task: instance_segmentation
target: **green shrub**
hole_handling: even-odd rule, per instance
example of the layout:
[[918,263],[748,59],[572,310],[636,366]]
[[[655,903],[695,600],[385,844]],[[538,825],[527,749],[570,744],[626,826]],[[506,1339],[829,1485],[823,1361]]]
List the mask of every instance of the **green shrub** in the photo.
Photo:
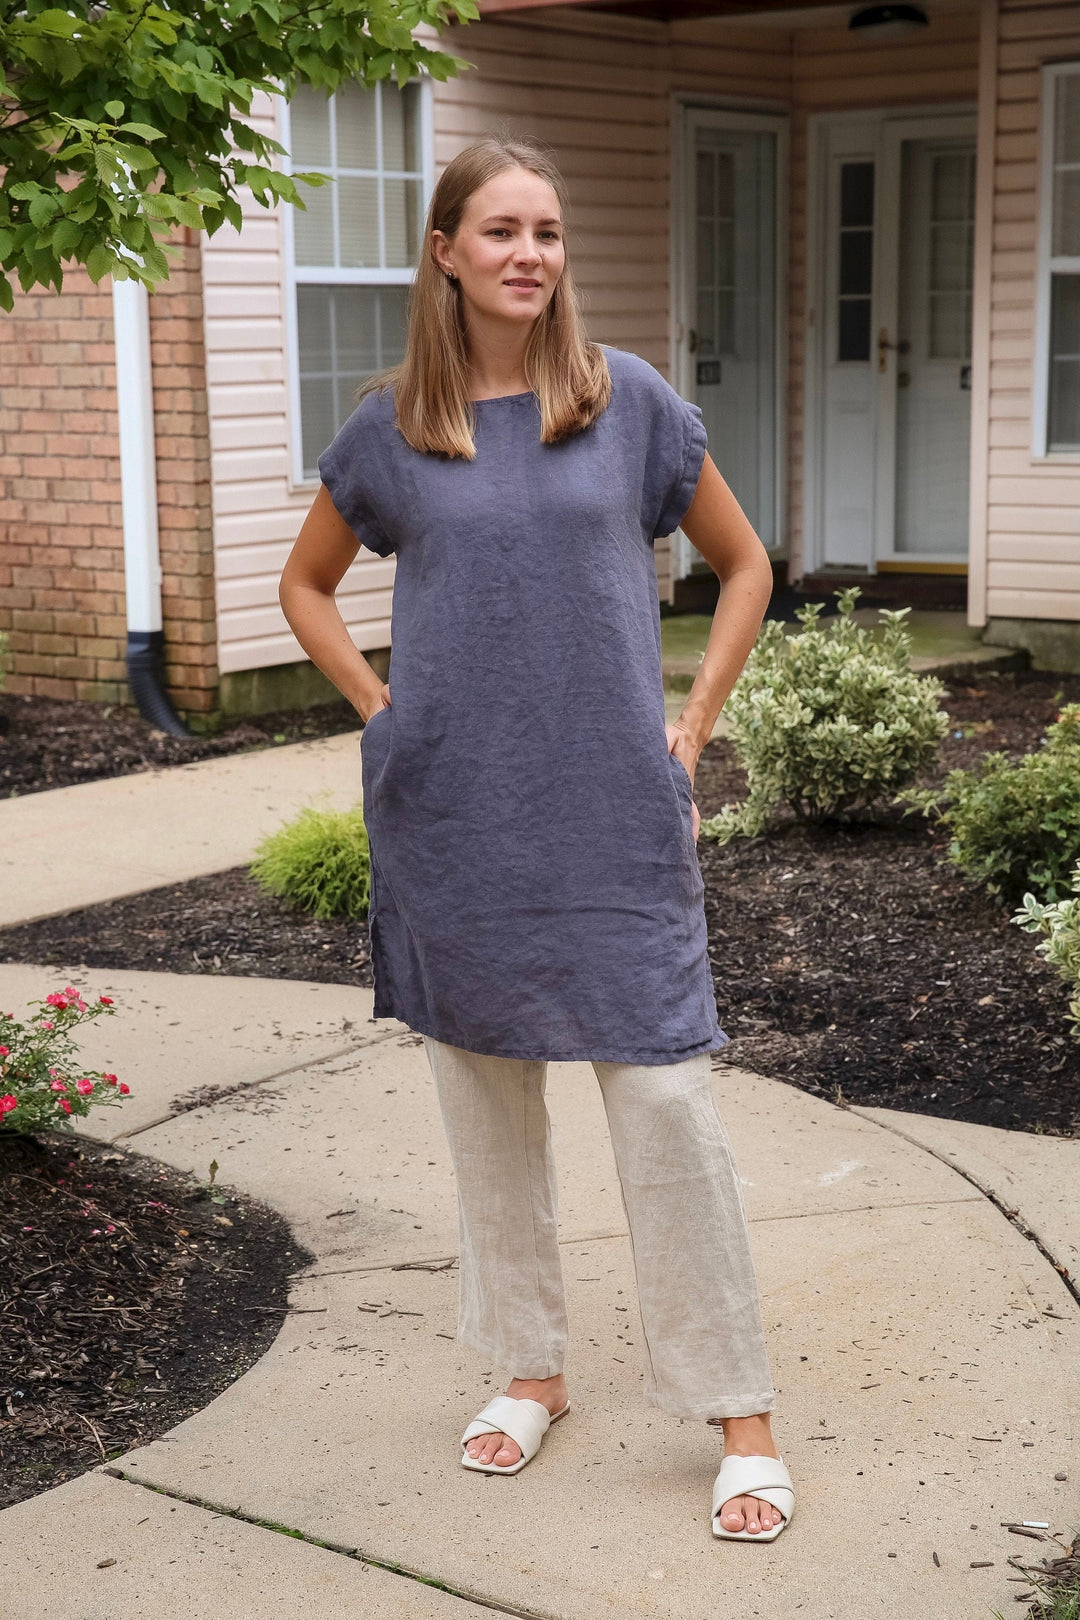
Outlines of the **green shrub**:
[[248,871],[263,890],[279,896],[319,919],[363,916],[367,914],[370,891],[369,843],[361,804],[344,811],[321,809],[309,804],[294,819],[260,841]]
[[1047,901],[1063,900],[1069,892],[1069,872],[1080,857],[1080,704],[1069,704],[1047,730],[1042,746],[1015,763],[1004,752],[988,752],[973,769],[950,771],[939,788],[905,792],[899,796],[909,808],[937,818],[951,833],[949,857],[969,876],[1005,902],[1017,904],[1027,890]]
[[948,726],[948,715],[936,706],[945,688],[933,678],[919,676],[910,670],[910,637],[902,621],[909,609],[880,610],[881,625],[873,629],[859,626],[852,616],[858,586],[837,592],[839,617],[824,627],[817,622],[824,603],[807,604],[795,613],[804,629],[790,636],[780,621],[766,621],[725,705],[735,751],[747,774],[749,793],[742,805],[728,805],[701,823],[700,833],[724,844],[736,835],[752,836],[766,829],[773,809],[786,804],[802,822],[838,818],[894,793],[930,763]]
[[1070,984],[1071,996],[1067,1018],[1073,1027],[1072,1034],[1080,1040],[1080,860],[1078,860],[1071,877],[1073,897],[1041,904],[1031,892],[1025,893],[1021,909],[1010,919],[1030,932],[1045,935],[1035,949]]

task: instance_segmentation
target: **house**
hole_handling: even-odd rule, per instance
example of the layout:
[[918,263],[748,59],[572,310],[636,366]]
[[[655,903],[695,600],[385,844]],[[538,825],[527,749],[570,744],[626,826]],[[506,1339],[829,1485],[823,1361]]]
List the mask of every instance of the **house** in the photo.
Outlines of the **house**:
[[[493,126],[539,135],[557,150],[573,201],[567,238],[592,337],[643,354],[703,409],[712,454],[755,523],[781,578],[824,593],[853,578],[953,596],[990,641],[1027,647],[1041,667],[1080,670],[1080,7],[1065,0],[924,0],[918,5],[745,4],[737,0],[599,0],[550,6],[529,0],[481,0],[481,21],[444,30],[441,44],[476,67],[442,84],[430,79],[259,103],[259,124],[283,140],[295,165],[336,174],[337,184],[309,194],[308,213],[247,207],[243,233],[178,234],[178,270],[150,299],[149,365],[167,691],[190,722],[332,695],[294,641],[277,602],[278,575],[317,487],[316,457],[349,411],[361,378],[399,358],[405,297],[434,175],[457,150]],[[73,270],[61,295],[22,295],[0,325],[1,628],[10,628],[9,690],[117,700],[125,695],[125,523],[117,408],[129,361],[114,352],[112,292]],[[339,602],[356,644],[385,670],[395,563],[363,550],[341,584]],[[660,600],[686,606],[715,600],[715,577],[680,532],[655,548]]]

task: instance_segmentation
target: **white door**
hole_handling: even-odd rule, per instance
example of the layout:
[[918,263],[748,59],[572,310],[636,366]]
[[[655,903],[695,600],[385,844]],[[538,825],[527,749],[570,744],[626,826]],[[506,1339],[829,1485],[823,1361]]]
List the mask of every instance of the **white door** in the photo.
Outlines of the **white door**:
[[887,528],[879,535],[879,554],[963,559],[968,551],[971,340],[974,235],[975,149],[973,140],[921,138],[900,140],[900,244],[895,351],[885,350],[884,378],[895,393],[895,518],[891,549]]
[[874,336],[879,191],[878,132],[875,126],[844,123],[833,130],[827,147],[824,181],[826,257],[823,285],[824,321],[821,375],[822,487],[821,520],[825,565],[872,568],[874,542],[875,464],[878,429],[875,413]]
[[[700,406],[709,440],[709,451],[767,548],[778,544],[777,497],[777,207],[781,128],[777,121],[688,108],[689,151],[685,259],[689,272],[686,289],[684,392]],[[676,568],[680,575],[709,567],[683,537]]]
[[817,398],[808,402],[817,476],[811,476],[807,528],[815,555],[809,566],[855,566],[871,572],[884,561],[963,562],[967,557],[970,435],[970,359],[975,163],[974,120],[967,114],[915,118],[898,116],[839,123],[826,130],[819,143],[824,260],[819,277],[820,339]]

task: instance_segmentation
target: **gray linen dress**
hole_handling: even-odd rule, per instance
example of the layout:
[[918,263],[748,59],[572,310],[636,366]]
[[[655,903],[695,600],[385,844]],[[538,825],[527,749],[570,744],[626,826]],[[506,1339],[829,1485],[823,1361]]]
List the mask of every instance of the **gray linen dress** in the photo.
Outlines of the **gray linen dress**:
[[416,452],[395,426],[392,389],[366,394],[319,459],[319,472],[337,510],[361,543],[382,556],[395,555],[388,707],[375,713],[361,735],[362,789],[371,860],[370,928],[376,1017],[396,1017],[420,1033],[473,1052],[513,1058],[664,1064],[723,1047],[729,1040],[717,1023],[688,771],[667,747],[653,541],[674,531],[692,500],[708,444],[701,414],[639,356],[604,345],[612,380],[611,404],[592,426],[558,445],[541,444],[539,403],[533,392],[477,401],[474,461]]

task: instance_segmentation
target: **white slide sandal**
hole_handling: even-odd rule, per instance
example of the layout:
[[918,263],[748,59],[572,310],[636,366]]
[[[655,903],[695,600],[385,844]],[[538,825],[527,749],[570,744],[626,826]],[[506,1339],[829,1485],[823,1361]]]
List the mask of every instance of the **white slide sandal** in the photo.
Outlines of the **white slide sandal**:
[[[789,1472],[781,1459],[762,1455],[741,1456],[734,1453],[724,1457],[713,1487],[712,1500],[713,1535],[718,1538],[769,1541],[776,1538],[791,1520],[795,1503],[793,1484]],[[784,1516],[779,1523],[767,1531],[751,1532],[744,1528],[736,1531],[723,1528],[719,1522],[720,1510],[730,1498],[748,1495],[767,1501]]]
[[461,1438],[463,1449],[470,1440],[484,1434],[501,1432],[511,1437],[521,1449],[522,1455],[516,1463],[508,1466],[485,1464],[471,1457],[463,1450],[461,1460],[463,1466],[478,1471],[502,1474],[515,1474],[527,1464],[536,1453],[550,1424],[565,1415],[569,1408],[569,1402],[557,1413],[551,1414],[546,1406],[530,1398],[517,1398],[502,1394],[494,1397],[466,1428]]

